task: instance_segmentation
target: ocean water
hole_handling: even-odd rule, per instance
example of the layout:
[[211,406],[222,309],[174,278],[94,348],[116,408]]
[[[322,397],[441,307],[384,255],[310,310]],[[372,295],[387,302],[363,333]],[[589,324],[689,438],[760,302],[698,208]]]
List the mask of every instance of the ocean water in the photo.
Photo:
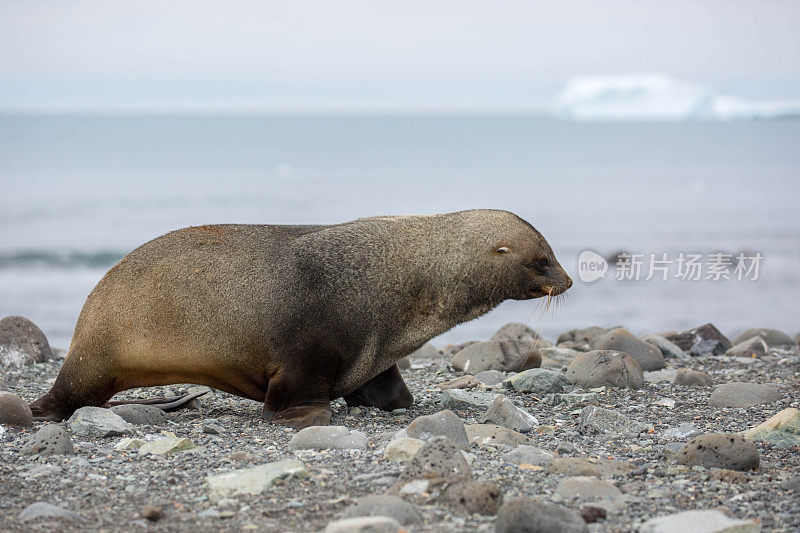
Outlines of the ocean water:
[[[571,327],[623,324],[636,333],[681,329],[711,321],[730,336],[747,327],[770,326],[796,333],[800,328],[797,311],[800,298],[800,121],[685,122],[681,123],[569,123],[531,116],[388,116],[126,117],[104,116],[3,116],[0,125],[0,315],[24,315],[40,325],[54,346],[66,347],[85,296],[114,262],[139,244],[176,228],[207,223],[332,223],[375,214],[437,213],[470,208],[508,208],[531,222],[543,233],[576,283],[559,306],[544,313],[534,302],[508,302],[484,317],[458,327],[434,341],[438,345],[488,337],[506,321],[528,322],[550,338]],[[615,280],[612,266],[605,279],[585,284],[577,276],[578,256],[585,249],[607,256],[618,251],[651,254],[759,252],[762,256],[758,280]]]

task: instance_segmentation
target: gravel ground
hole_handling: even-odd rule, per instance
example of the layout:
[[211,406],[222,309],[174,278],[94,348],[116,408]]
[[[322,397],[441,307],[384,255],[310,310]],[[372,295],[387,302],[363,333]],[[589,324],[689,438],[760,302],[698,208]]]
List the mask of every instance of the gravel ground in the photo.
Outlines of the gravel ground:
[[[138,426],[133,436],[157,435],[163,430],[190,439],[202,448],[169,456],[139,456],[137,452],[112,449],[123,437],[89,438],[71,435],[77,455],[41,457],[20,454],[22,445],[43,423],[24,429],[8,427],[0,442],[0,531],[87,530],[121,531],[147,529],[163,531],[232,530],[275,531],[318,531],[362,496],[387,491],[404,465],[384,459],[381,451],[392,433],[405,427],[415,418],[442,410],[437,384],[464,375],[449,368],[446,360],[416,360],[403,374],[416,402],[406,413],[394,414],[364,408],[354,413],[340,400],[334,403],[333,424],[360,430],[370,438],[366,451],[330,451],[293,453],[287,445],[295,431],[261,421],[262,404],[216,392],[197,406],[170,414],[166,427]],[[542,425],[530,444],[553,451],[564,441],[574,444],[572,455],[631,461],[637,467],[628,475],[611,480],[626,496],[606,519],[589,526],[592,531],[631,531],[646,519],[683,510],[725,508],[736,518],[758,518],[764,531],[800,531],[800,496],[779,486],[782,481],[800,474],[800,450],[758,444],[762,465],[738,484],[717,480],[708,469],[678,467],[663,455],[663,430],[689,422],[704,432],[739,432],[761,423],[781,409],[800,406],[800,358],[796,350],[771,351],[769,355],[745,363],[725,358],[669,359],[669,366],[690,368],[708,373],[716,384],[732,381],[771,383],[781,389],[780,401],[748,408],[715,408],[708,403],[712,388],[672,387],[668,382],[646,383],[642,390],[605,390],[596,397],[597,405],[613,409],[656,428],[652,434],[607,439],[578,432],[579,405],[567,409],[550,405],[547,398],[504,391],[515,403],[537,417]],[[259,464],[236,462],[229,455],[240,450],[253,453],[261,463],[298,457],[307,466],[308,478],[287,480],[259,495],[214,502],[209,500],[205,476]],[[560,502],[553,490],[565,476],[511,464],[501,456],[512,447],[472,447],[474,477],[494,481],[503,489],[506,501],[521,495]],[[49,389],[62,362],[58,359],[15,370],[0,370],[6,389],[30,402]],[[494,516],[459,516],[438,502],[417,506],[425,521],[413,531],[493,531]],[[59,505],[82,516],[83,522],[49,521],[20,522],[18,514],[36,500]],[[184,390],[184,386],[129,391],[124,397],[143,397]],[[161,506],[164,516],[155,523],[141,518],[145,506]],[[484,408],[455,410],[465,423],[476,423]],[[223,429],[220,434],[207,434],[203,428],[212,423]],[[662,399],[675,400],[674,409],[655,404]],[[579,504],[559,502],[577,510]]]

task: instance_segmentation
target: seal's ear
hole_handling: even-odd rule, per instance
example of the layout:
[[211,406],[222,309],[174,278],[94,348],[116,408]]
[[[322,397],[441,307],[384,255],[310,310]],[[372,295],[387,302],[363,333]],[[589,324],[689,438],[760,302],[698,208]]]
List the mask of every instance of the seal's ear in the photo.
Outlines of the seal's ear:
[[497,249],[496,248],[495,252],[500,254],[509,253],[510,251],[510,249],[506,247],[501,247]]

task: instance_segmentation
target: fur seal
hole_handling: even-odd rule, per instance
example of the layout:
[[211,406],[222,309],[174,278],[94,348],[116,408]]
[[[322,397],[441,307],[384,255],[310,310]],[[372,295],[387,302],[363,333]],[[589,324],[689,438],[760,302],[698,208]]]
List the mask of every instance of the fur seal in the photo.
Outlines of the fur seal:
[[59,420],[70,416],[78,407],[103,405],[116,393],[130,388],[181,383],[205,385],[264,403],[264,418],[296,428],[327,424],[331,416],[330,401],[343,396],[349,405],[375,406],[385,410],[411,406],[413,399],[395,363],[430,339],[458,324],[481,316],[507,299],[523,300],[560,294],[573,285],[544,238],[532,225],[510,212],[497,210],[471,210],[437,215],[371,217],[334,225],[208,225],[181,229],[152,240],[128,254],[107,273],[88,296],[77,322],[70,348],[52,389],[30,405],[35,417]]

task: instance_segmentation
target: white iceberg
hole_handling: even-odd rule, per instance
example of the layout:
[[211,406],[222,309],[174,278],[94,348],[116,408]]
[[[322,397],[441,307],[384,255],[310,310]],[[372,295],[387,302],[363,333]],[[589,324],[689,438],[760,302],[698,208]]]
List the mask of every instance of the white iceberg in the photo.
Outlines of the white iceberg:
[[674,79],[664,74],[642,74],[582,76],[570,79],[555,101],[554,114],[561,118],[579,121],[671,121],[697,120],[769,119],[800,117],[800,101],[753,101],[716,94],[709,86],[699,83]]

